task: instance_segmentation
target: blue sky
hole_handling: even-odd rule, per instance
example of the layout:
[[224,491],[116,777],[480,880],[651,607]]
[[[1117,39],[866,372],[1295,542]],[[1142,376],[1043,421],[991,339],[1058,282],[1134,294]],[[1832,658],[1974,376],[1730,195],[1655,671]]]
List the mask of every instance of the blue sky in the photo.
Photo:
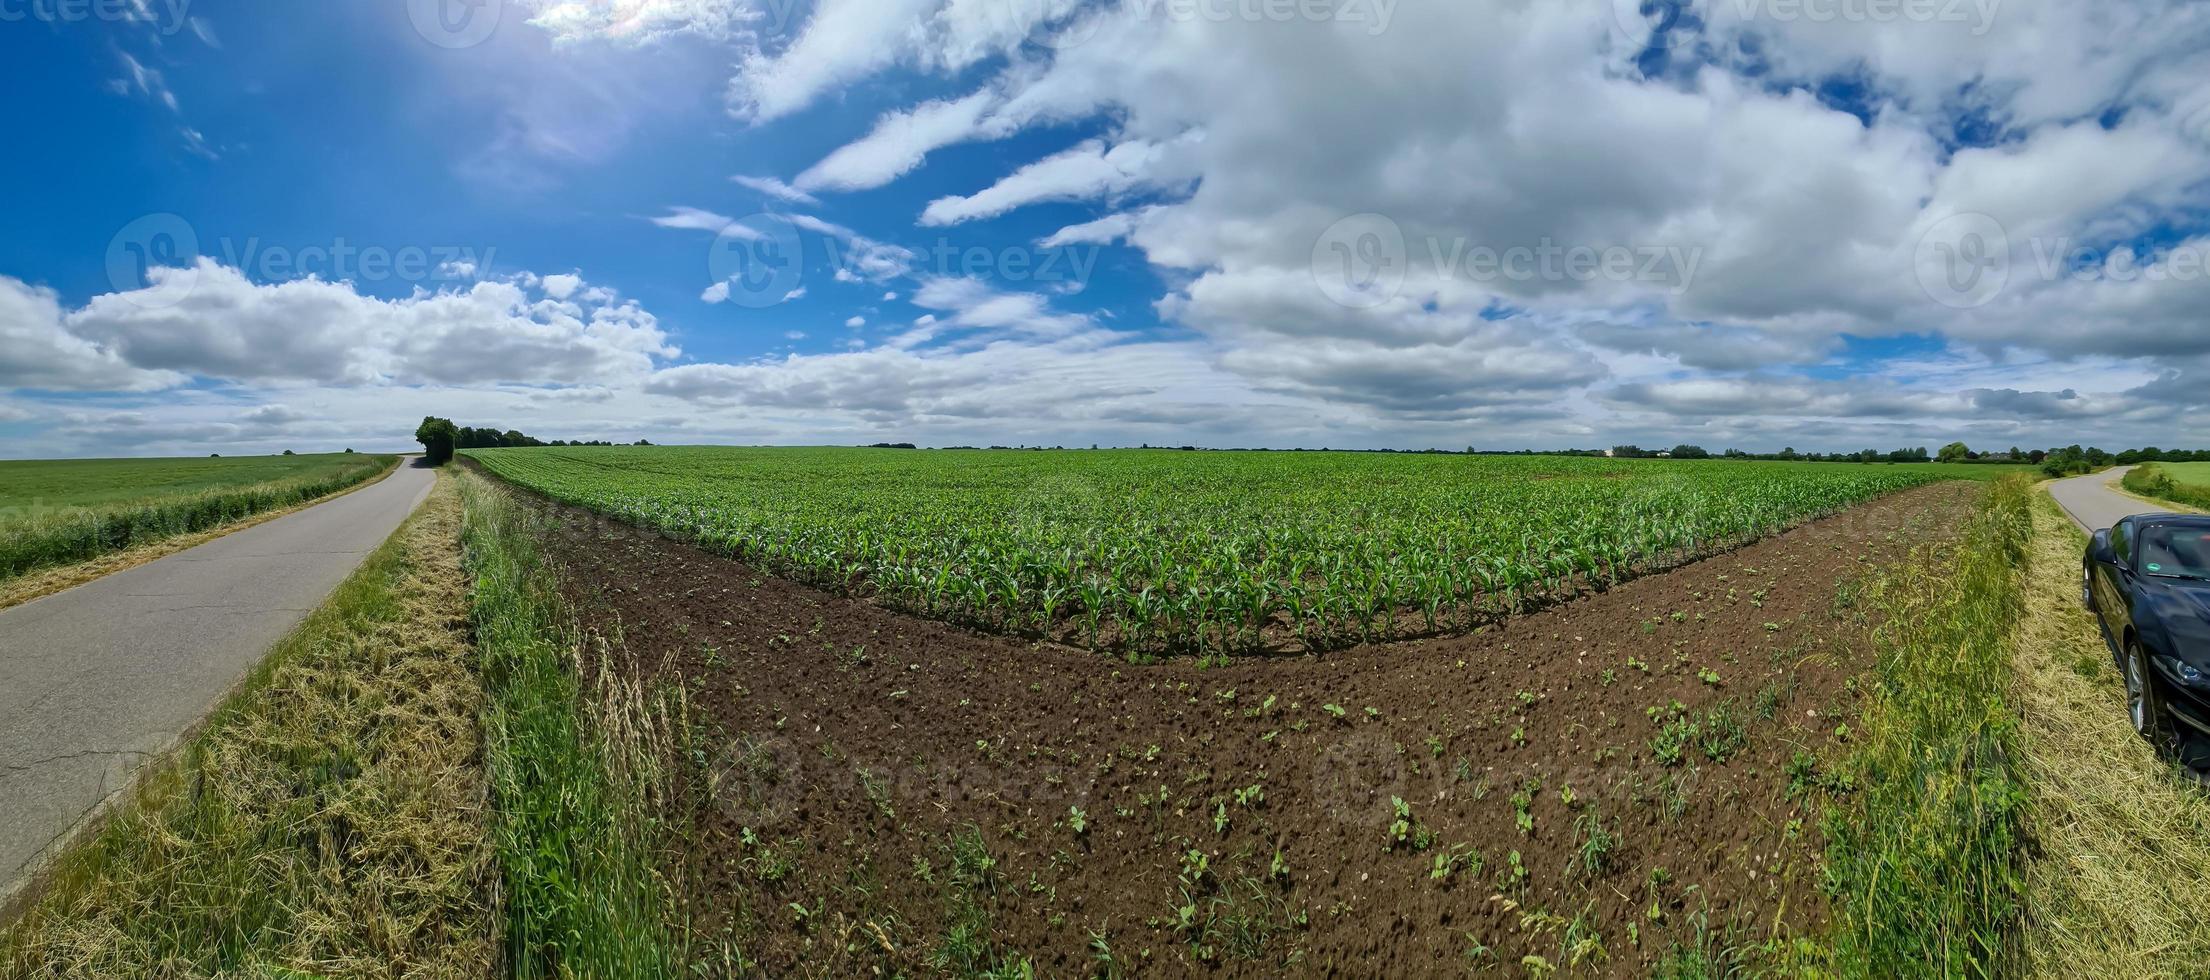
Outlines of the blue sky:
[[558,436],[750,443],[852,442],[1554,447],[1643,443],[1840,449],[1930,444],[2209,444],[2210,276],[2203,261],[2210,183],[2209,14],[2182,3],[1961,3],[1910,16],[1809,19],[1754,0],[1703,2],[1677,23],[1630,0],[1520,6],[1336,0],[1314,9],[1243,0],[447,0],[268,5],[206,0],[0,0],[0,72],[17,96],[0,109],[17,150],[0,158],[0,455],[57,456],[399,447],[422,413]]

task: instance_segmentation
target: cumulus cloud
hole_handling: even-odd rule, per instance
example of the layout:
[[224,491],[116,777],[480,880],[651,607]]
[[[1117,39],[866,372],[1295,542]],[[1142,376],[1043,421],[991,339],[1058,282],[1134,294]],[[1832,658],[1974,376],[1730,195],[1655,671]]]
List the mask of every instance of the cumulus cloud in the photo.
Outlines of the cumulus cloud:
[[173,371],[141,368],[128,362],[115,347],[73,333],[67,325],[65,314],[56,292],[0,275],[0,351],[0,389],[38,389],[68,391],[147,391],[182,383],[182,376]]
[[[1609,13],[1562,4],[1407,4],[1383,32],[1314,17],[1254,29],[1230,19],[1161,17],[1109,4],[1080,15],[1080,43],[1046,44],[967,96],[897,109],[796,181],[819,190],[875,188],[912,172],[935,149],[1043,123],[1103,118],[1110,134],[1025,164],[980,190],[932,202],[921,224],[979,223],[1043,201],[1102,202],[1113,211],[1042,238],[1042,248],[1124,241],[1142,251],[1169,286],[1157,309],[1218,343],[1218,365],[1269,389],[1425,416],[1473,411],[1499,400],[1616,391],[1601,404],[1692,420],[1782,406],[1798,416],[1890,420],[1914,411],[1983,415],[1997,406],[2119,404],[2114,395],[1976,402],[1928,391],[1847,392],[1723,376],[1819,363],[1840,353],[1847,337],[1925,336],[1986,351],[2160,358],[2184,372],[2210,343],[2202,278],[2054,275],[2010,266],[2011,282],[1992,303],[1960,308],[1928,282],[1929,242],[1959,213],[1989,217],[2020,251],[2063,239],[2110,248],[2209,205],[2210,137],[2190,121],[2210,108],[2183,80],[2210,69],[2210,14],[2187,4],[2145,0],[2119,4],[2048,4],[1979,24],[1813,23],[1720,10],[1679,28],[1697,34],[1658,60]],[[1047,43],[1072,11],[1043,11],[953,51],[944,25],[964,4],[880,3],[873,24],[808,22],[815,40],[748,63],[736,83],[761,118],[796,109],[828,90],[893,67],[953,73],[1021,27]],[[1331,230],[1356,215],[1380,215],[1404,243],[1384,258],[1399,285],[1373,304],[1326,298]],[[1509,274],[1514,254],[1621,256],[1628,272]],[[1611,364],[1685,376],[1654,381],[1616,376]],[[1125,211],[1113,199],[1136,192],[1159,200]],[[2169,269],[2172,256],[2141,255],[2135,265]]]
[[250,383],[318,383],[335,385],[513,383],[577,384],[643,376],[659,361],[679,356],[650,312],[568,275],[544,276],[533,290],[520,281],[480,281],[464,291],[420,292],[394,301],[363,296],[350,285],[311,278],[262,286],[208,258],[191,268],[154,268],[147,289],[101,295],[62,318],[68,335],[152,377],[191,376]]

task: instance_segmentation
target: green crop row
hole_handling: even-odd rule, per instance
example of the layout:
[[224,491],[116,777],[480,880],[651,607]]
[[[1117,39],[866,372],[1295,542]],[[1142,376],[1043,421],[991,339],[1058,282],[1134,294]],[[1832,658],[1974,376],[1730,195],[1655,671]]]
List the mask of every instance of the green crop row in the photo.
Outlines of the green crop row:
[[498,476],[568,503],[721,550],[768,570],[926,615],[987,628],[1129,651],[1239,652],[1323,648],[1446,630],[1724,547],[1900,489],[1960,475],[1962,469],[1936,465],[1852,466],[1751,462],[1323,453],[1019,452],[668,448],[478,450],[469,454]]

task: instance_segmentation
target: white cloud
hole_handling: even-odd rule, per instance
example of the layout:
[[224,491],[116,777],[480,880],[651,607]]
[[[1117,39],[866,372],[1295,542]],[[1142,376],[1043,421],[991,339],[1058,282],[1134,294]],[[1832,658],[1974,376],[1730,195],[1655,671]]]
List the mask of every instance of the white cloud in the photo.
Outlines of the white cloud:
[[315,383],[331,385],[416,384],[582,384],[642,376],[660,360],[679,356],[649,312],[598,289],[568,290],[575,297],[600,297],[584,304],[552,295],[576,276],[477,282],[466,291],[421,292],[395,301],[366,297],[347,285],[312,278],[258,286],[230,268],[202,258],[193,269],[154,268],[148,289],[101,295],[63,317],[64,328],[78,341],[155,377],[187,375],[245,384]]
[[1103,142],[1093,140],[1026,166],[988,188],[968,197],[943,197],[929,204],[920,219],[923,225],[948,225],[997,216],[1032,203],[1059,200],[1086,200],[1172,179],[1170,175],[1175,148],[1142,141],[1125,142],[1108,148]]
[[747,36],[764,15],[749,0],[514,0],[529,16],[527,22],[551,35],[560,45],[602,40],[639,46],[681,35],[695,35],[720,41]]
[[842,282],[880,282],[908,274],[916,257],[913,252],[903,247],[874,240],[847,227],[804,214],[784,214],[773,216],[802,230],[822,236],[836,269],[836,280]]
[[79,391],[102,390],[144,391],[172,386],[184,380],[179,374],[163,370],[146,370],[131,365],[112,348],[74,334],[65,325],[65,314],[55,292],[0,275],[0,347],[7,355],[0,358],[0,389],[41,389]]
[[1108,215],[1092,221],[1063,228],[1038,242],[1040,248],[1058,248],[1079,244],[1111,244],[1128,236],[1135,227],[1136,215],[1120,213]]
[[555,300],[567,300],[584,284],[580,275],[570,274],[554,274],[542,276],[541,285],[546,295]]
[[775,177],[737,175],[730,178],[732,182],[777,200],[808,205],[818,204],[818,200],[812,195]]
[[864,327],[867,321],[864,317],[858,316],[854,316],[845,321],[844,325],[850,329],[858,329]]
[[935,6],[935,0],[819,0],[801,34],[776,56],[757,50],[745,58],[728,92],[731,109],[741,117],[758,121],[773,120],[806,107],[827,89],[858,80],[899,61],[921,18]]
[[701,294],[701,300],[708,304],[717,304],[725,302],[729,299],[730,291],[730,283],[725,280],[714,283]]
[[147,66],[127,52],[118,51],[117,55],[122,64],[125,75],[111,83],[111,88],[119,94],[127,94],[134,91],[159,103],[173,113],[181,111],[179,102],[173,91],[169,88],[161,71]]
[[678,206],[669,208],[667,215],[646,219],[657,226],[668,229],[705,231],[719,234],[727,230],[740,235],[748,233],[758,234],[748,227],[736,224],[735,219],[706,210],[685,206]]
[[976,137],[984,132],[983,118],[999,98],[986,89],[956,100],[926,102],[909,109],[884,114],[865,137],[839,148],[797,177],[797,187],[814,191],[858,191],[883,186],[919,167],[931,151]]

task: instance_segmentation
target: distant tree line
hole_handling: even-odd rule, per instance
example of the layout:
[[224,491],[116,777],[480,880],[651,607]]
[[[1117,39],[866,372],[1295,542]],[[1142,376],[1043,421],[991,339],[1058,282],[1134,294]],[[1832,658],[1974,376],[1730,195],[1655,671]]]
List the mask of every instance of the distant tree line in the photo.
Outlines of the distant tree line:
[[[451,420],[435,417],[426,417],[418,428],[415,439],[423,445],[427,459],[432,465],[441,465],[451,459],[455,451],[462,449],[589,446],[610,447],[622,444],[601,440],[561,440],[543,441],[518,431],[456,426]],[[650,440],[640,439],[631,445],[651,446]]]
[[[1836,453],[1800,452],[1792,447],[1769,453],[1755,453],[1729,448],[1718,454],[1693,444],[1679,444],[1668,450],[1647,450],[1632,444],[1603,449],[1555,449],[1481,450],[1470,446],[1461,451],[1438,449],[1401,450],[1397,449],[1346,450],[1342,452],[1420,455],[1541,456],[1603,457],[1637,459],[1667,458],[1696,460],[1717,459],[1873,464],[1926,463],[2037,465],[2052,476],[2089,472],[2109,466],[2161,461],[2168,462],[2210,461],[2210,450],[2165,450],[2154,447],[2112,453],[2101,449],[2076,445],[2061,448],[2027,450],[2014,446],[2005,451],[1977,452],[1962,442],[1953,442],[1935,452],[1921,446],[1884,451],[1872,449]],[[1333,452],[1330,448],[1281,450],[1234,448],[1216,449],[1194,446],[1155,446],[1145,443],[1138,448],[1190,452]],[[986,448],[998,451],[1036,451],[1063,450],[1067,447],[993,445]],[[913,443],[877,443],[867,448],[914,449]],[[941,447],[946,450],[975,450],[983,447],[961,445]]]

